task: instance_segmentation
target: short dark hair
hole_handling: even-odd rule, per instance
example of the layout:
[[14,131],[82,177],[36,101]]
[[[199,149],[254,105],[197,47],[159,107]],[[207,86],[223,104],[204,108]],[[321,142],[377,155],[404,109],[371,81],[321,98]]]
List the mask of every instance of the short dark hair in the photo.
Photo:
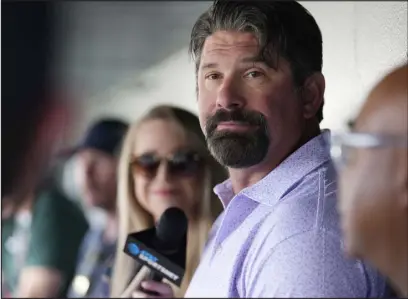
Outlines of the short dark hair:
[[[271,67],[276,67],[280,56],[285,58],[290,64],[295,84],[300,87],[304,84],[305,79],[313,73],[322,71],[322,37],[321,32],[313,16],[300,4],[294,1],[238,1],[216,0],[210,8],[199,17],[192,30],[189,51],[195,61],[197,74],[204,43],[207,37],[220,30],[230,30],[253,33],[258,39],[261,48],[260,55]],[[323,119],[323,102],[317,114],[319,122]]]

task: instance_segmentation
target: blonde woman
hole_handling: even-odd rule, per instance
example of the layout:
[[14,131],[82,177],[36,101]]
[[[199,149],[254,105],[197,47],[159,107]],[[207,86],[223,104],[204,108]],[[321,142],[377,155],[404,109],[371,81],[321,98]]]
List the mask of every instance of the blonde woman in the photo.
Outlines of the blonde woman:
[[[180,207],[189,218],[188,242],[186,268],[184,279],[180,288],[162,283],[160,287],[166,290],[160,295],[164,297],[171,296],[182,297],[198,264],[200,256],[208,236],[209,229],[216,218],[222,210],[221,202],[213,195],[212,189],[214,185],[226,179],[227,173],[210,155],[207,149],[205,139],[196,116],[186,110],[170,106],[158,106],[150,111],[138,122],[131,126],[125,139],[119,163],[118,196],[118,207],[119,229],[118,244],[111,282],[111,297],[119,297],[138,271],[137,264],[129,257],[123,253],[126,238],[129,233],[146,229],[152,227],[164,211],[170,207]],[[135,292],[132,296],[143,297],[143,292]]]

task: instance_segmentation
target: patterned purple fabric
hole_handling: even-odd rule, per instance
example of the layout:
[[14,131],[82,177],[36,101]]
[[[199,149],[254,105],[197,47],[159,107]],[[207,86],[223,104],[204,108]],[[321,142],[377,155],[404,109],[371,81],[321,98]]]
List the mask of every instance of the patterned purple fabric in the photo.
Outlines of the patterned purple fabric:
[[327,141],[330,133],[326,130],[295,152],[259,182],[243,190],[237,194],[233,193],[229,180],[217,186],[214,190],[224,204],[224,211],[214,225],[201,262],[188,289],[185,297],[233,297],[238,298],[283,297],[336,297],[363,298],[386,297],[386,284],[384,279],[373,269],[361,261],[347,258],[342,250],[342,241],[336,204],[336,175],[331,162]]

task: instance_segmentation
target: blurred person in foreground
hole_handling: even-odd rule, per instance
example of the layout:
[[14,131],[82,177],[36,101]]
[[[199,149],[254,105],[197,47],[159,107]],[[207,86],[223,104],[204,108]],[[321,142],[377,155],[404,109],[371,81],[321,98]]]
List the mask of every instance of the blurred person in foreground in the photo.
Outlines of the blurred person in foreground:
[[200,16],[192,29],[190,49],[195,60],[199,117],[212,155],[229,170],[230,179],[216,187],[215,191],[226,209],[215,223],[203,256],[186,293],[186,297],[211,297],[250,298],[273,297],[386,297],[386,283],[379,273],[361,260],[347,259],[341,248],[341,234],[336,204],[336,176],[327,142],[330,132],[321,130],[319,124],[323,117],[325,81],[322,71],[322,36],[314,17],[300,4],[293,1],[215,1],[211,8]]
[[[2,134],[2,182],[1,195],[18,193],[23,195],[33,189],[41,179],[42,175],[55,148],[55,144],[65,124],[65,106],[56,95],[54,86],[50,79],[52,71],[53,55],[55,51],[54,42],[55,15],[54,6],[51,2],[2,1],[1,19],[2,27],[1,37],[2,45]],[[25,196],[20,196],[7,199],[17,200]],[[9,203],[2,199],[2,208]]]
[[339,210],[341,215],[345,249],[350,256],[366,259],[389,277],[391,282],[403,297],[408,297],[408,66],[405,64],[388,74],[374,87],[355,122],[352,132],[333,136],[332,149],[332,155],[340,169],[339,192]]
[[[71,273],[70,265],[76,257],[75,242],[82,238],[87,225],[79,210],[63,199],[57,190],[38,191],[37,187],[48,167],[49,160],[55,150],[55,145],[65,124],[66,106],[57,98],[51,79],[52,59],[54,55],[54,38],[55,18],[54,3],[48,2],[2,1],[1,7],[2,15],[1,19],[2,27],[2,164],[2,293],[18,297],[52,297],[63,296],[64,286],[69,281]],[[77,221],[79,229],[76,231],[67,226],[65,221],[69,215],[73,216],[69,221]],[[73,237],[67,245],[67,237]],[[35,211],[36,217],[29,211]]]
[[80,197],[86,209],[98,208],[105,212],[107,221],[105,227],[91,227],[85,237],[82,243],[77,264],[76,275],[72,283],[68,296],[72,298],[81,297],[99,297],[94,292],[95,287],[103,277],[106,260],[116,251],[117,227],[116,203],[118,158],[123,139],[128,128],[128,124],[121,120],[112,118],[105,118],[95,122],[87,131],[82,141],[77,147],[68,150],[64,153],[70,155],[75,159],[73,177],[74,175],[74,186],[78,187]]
[[[123,252],[127,234],[153,227],[165,210],[170,207],[177,207],[182,209],[189,220],[189,224],[187,236],[187,247],[186,270],[181,288],[174,287],[174,291],[177,297],[183,297],[184,293],[199,262],[200,256],[206,242],[211,225],[222,209],[221,205],[211,192],[213,186],[226,178],[226,171],[211,156],[206,148],[205,139],[200,128],[198,118],[193,114],[183,109],[170,106],[157,106],[149,111],[142,119],[132,125],[126,137],[120,159],[118,189],[118,207],[119,229],[118,244],[111,283],[111,297],[119,297],[141,267]],[[170,296],[173,292],[172,287],[164,283],[158,283],[160,287],[164,288],[163,297]],[[133,296],[138,297],[145,294],[135,290]],[[148,291],[152,286],[148,281],[144,288]]]

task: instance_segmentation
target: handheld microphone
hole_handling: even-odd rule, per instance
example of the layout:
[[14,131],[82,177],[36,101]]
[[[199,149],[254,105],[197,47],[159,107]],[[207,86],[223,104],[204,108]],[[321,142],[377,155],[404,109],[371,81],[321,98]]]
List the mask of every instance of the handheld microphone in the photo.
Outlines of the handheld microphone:
[[162,215],[157,223],[156,227],[135,233],[129,234],[126,241],[124,252],[142,265],[142,269],[138,273],[127,288],[122,297],[128,297],[131,291],[137,289],[141,289],[140,284],[143,280],[147,280],[162,281],[163,277],[180,287],[185,271],[188,221],[183,211],[175,206],[166,210]]

